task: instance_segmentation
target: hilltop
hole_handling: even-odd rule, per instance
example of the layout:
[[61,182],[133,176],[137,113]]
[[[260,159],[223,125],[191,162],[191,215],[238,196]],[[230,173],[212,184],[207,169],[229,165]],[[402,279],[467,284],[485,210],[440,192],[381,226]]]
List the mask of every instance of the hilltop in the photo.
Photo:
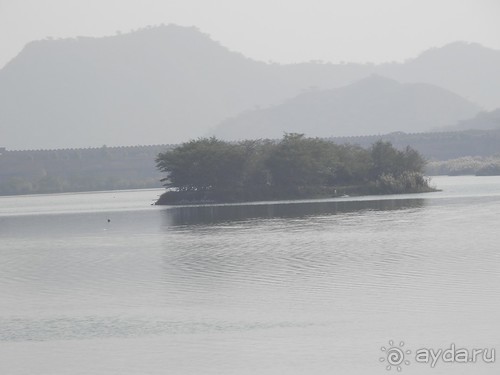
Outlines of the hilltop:
[[407,60],[405,63],[383,64],[377,67],[378,73],[402,82],[419,82],[433,84],[451,91],[473,102],[487,110],[492,110],[500,107],[500,50],[487,48],[477,43],[455,42],[439,48],[432,48],[425,51],[415,58]]
[[456,125],[442,129],[444,130],[451,131],[473,129],[477,130],[500,129],[500,108],[492,111],[482,111],[472,118],[460,121]]
[[416,132],[425,132],[434,128],[454,124],[461,119],[471,117],[479,111],[479,107],[455,94],[430,84],[403,84],[377,75],[373,75],[347,86],[336,89],[311,91],[297,96],[279,105],[264,109],[249,111],[237,117],[227,120],[214,130],[214,135],[226,139],[234,140],[241,139],[278,138],[285,132],[296,132],[321,137],[390,133],[395,131]]
[[[71,39],[32,41],[0,71],[0,120],[1,146],[11,149],[86,147],[168,143],[177,143],[203,135],[220,122],[245,111],[277,105],[311,89],[327,90],[345,86],[376,73],[404,82],[427,82],[457,93],[484,108],[500,107],[500,84],[495,83],[500,76],[499,51],[467,43],[433,49],[408,62],[399,64],[337,64],[312,62],[286,65],[266,63],[250,59],[221,45],[196,28],[170,25],[147,28],[124,34],[98,38],[80,37]],[[451,87],[451,81],[461,83]]]

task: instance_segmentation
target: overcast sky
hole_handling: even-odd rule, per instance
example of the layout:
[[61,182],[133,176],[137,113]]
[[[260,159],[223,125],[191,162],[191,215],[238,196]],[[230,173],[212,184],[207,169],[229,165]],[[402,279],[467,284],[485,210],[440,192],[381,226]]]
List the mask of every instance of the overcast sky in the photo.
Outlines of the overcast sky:
[[48,37],[101,36],[114,34],[118,30],[124,32],[149,25],[173,23],[186,26],[196,26],[222,44],[249,57],[263,61],[298,62],[311,60],[365,62],[400,61],[416,55],[427,48],[459,40],[478,42],[489,47],[500,49],[500,0],[250,0],[0,0],[0,68],[17,54],[27,42]]

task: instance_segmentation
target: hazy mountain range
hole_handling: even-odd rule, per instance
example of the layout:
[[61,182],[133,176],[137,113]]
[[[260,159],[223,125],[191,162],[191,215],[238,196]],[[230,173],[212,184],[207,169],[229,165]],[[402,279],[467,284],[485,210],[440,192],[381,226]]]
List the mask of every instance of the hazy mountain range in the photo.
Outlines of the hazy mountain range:
[[[286,117],[285,109],[293,103],[307,112],[293,112],[294,125],[302,118],[313,121],[304,125],[308,135],[340,135],[351,129],[350,134],[386,132],[388,128],[416,132],[435,128],[472,117],[482,109],[491,110],[500,107],[500,52],[476,44],[458,43],[432,49],[407,62],[376,65],[368,64],[334,64],[310,63],[283,65],[259,62],[227,49],[196,29],[171,25],[144,29],[127,34],[98,38],[85,38],[35,41],[29,44],[0,71],[0,145],[10,149],[49,148],[174,143],[227,129],[233,118],[241,122],[252,113],[261,119],[266,111],[280,112]],[[375,73],[400,82],[380,78],[363,80]],[[269,129],[281,129],[279,123],[272,123]],[[415,85],[405,85],[400,83],[419,83]]]
[[486,130],[493,129],[500,129],[500,108],[493,111],[484,111],[479,113],[473,118],[459,121],[456,125],[449,127],[444,128],[443,130],[452,131],[474,129]]
[[474,116],[480,108],[474,104],[451,92],[433,85],[418,83],[404,84],[377,75],[373,75],[344,87],[334,89],[313,91],[301,94],[279,105],[264,109],[249,111],[224,122],[213,131],[214,135],[221,138],[234,140],[252,138],[280,138],[284,132],[294,132],[311,134],[321,137],[366,135],[403,131],[404,132],[429,131],[433,128],[454,124],[459,120]]

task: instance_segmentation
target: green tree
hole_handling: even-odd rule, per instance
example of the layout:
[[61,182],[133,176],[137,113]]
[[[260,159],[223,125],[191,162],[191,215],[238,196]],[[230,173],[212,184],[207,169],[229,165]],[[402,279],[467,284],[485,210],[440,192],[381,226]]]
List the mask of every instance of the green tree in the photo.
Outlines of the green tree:
[[280,188],[290,190],[299,190],[304,187],[315,185],[325,185],[332,172],[332,159],[334,156],[334,145],[324,140],[317,138],[306,138],[303,134],[292,133],[285,134],[283,138],[274,148],[267,159],[266,164],[272,176],[272,184]]
[[161,153],[156,160],[158,168],[163,172],[167,172],[167,177],[163,179],[165,187],[174,187],[182,191],[197,191],[223,189],[230,189],[240,187],[242,183],[244,170],[245,158],[242,148],[237,145],[222,141],[213,137],[195,140],[185,143],[178,147],[165,153]]
[[412,172],[421,173],[426,163],[422,156],[415,150],[408,146],[404,151],[400,151],[393,147],[390,142],[377,141],[371,148],[371,156],[372,162],[371,175],[375,178],[385,174],[386,175],[391,175],[396,177],[401,175],[405,172]]
[[278,142],[259,140],[230,143],[213,138],[203,138],[185,143],[169,151],[159,154],[156,160],[158,169],[168,174],[163,181],[165,186],[173,189],[165,194],[167,202],[190,201],[231,201],[329,196],[335,195],[338,187],[344,192],[367,193],[375,193],[423,191],[429,188],[421,173],[425,162],[417,152],[410,148],[400,152],[387,142],[377,142],[368,150],[355,145],[338,145],[326,140],[315,138],[307,138],[302,134],[288,133]]

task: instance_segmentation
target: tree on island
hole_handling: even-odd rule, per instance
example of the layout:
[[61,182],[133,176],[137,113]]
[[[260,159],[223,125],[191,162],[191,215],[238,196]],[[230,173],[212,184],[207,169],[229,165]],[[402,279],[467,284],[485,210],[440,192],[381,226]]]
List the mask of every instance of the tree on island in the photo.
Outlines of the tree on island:
[[339,145],[327,140],[318,138],[308,138],[301,134],[286,134],[279,142],[267,140],[244,141],[232,143],[213,138],[202,138],[185,143],[169,151],[159,154],[156,160],[158,169],[167,174],[163,181],[168,190],[160,199],[158,204],[192,203],[205,202],[232,202],[257,200],[329,197],[345,194],[367,194],[404,193],[432,191],[422,173],[425,161],[418,152],[408,147],[403,151],[395,149],[390,143],[379,141],[368,150],[355,145]]

